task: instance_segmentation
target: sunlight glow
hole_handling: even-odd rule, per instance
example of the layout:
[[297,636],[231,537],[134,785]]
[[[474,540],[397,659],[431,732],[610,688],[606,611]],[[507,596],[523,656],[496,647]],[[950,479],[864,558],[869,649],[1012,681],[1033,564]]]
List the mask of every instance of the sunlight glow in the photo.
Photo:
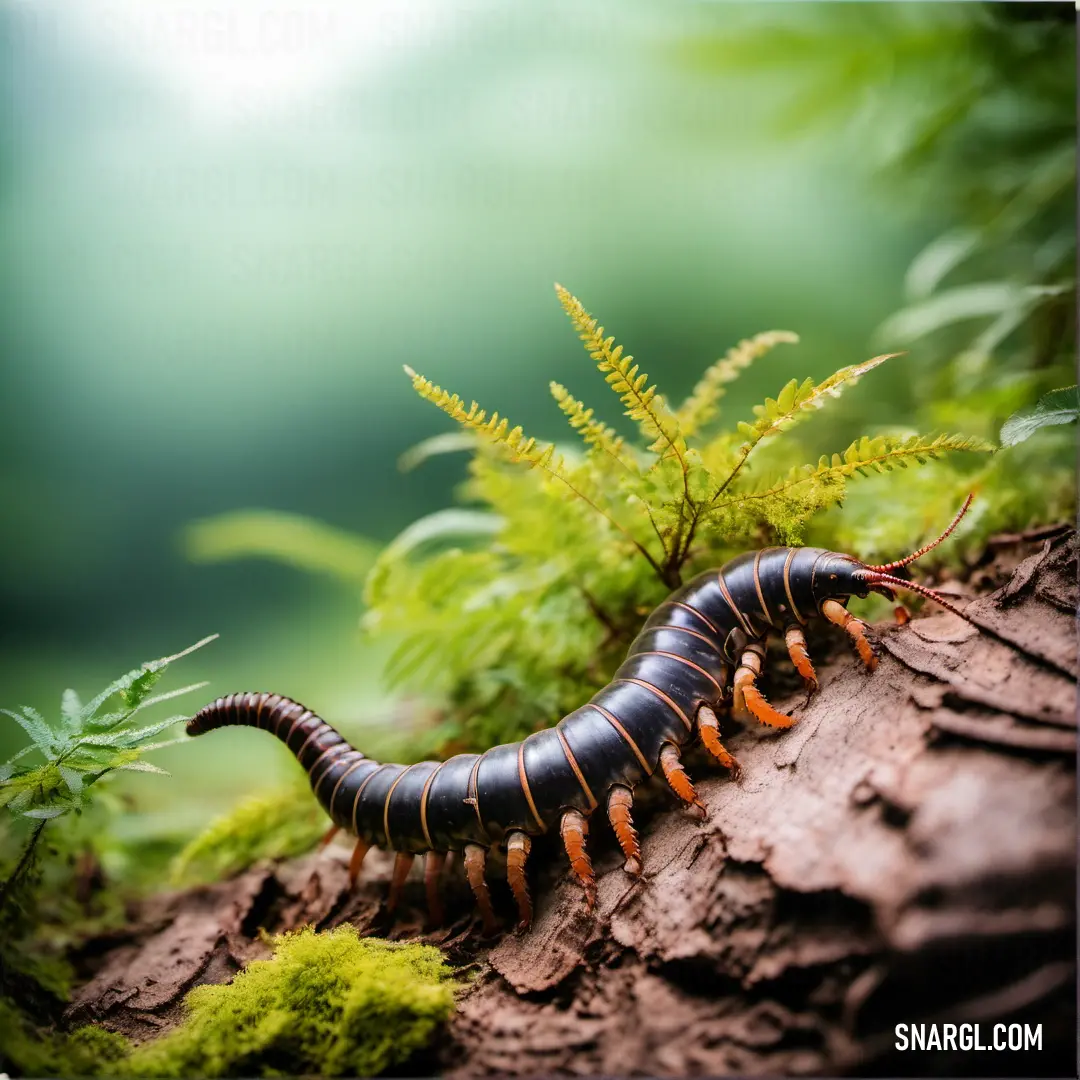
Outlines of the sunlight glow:
[[431,42],[453,18],[452,8],[424,0],[364,2],[241,0],[193,3],[176,0],[92,0],[67,14],[77,23],[79,36],[94,50],[148,73],[167,91],[182,100],[200,120],[218,123],[241,123],[324,100],[355,78],[364,78]]

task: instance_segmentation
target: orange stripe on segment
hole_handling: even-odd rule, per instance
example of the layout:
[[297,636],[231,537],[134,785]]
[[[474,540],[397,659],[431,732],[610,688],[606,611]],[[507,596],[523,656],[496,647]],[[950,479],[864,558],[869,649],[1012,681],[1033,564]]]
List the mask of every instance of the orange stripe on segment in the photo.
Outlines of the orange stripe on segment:
[[344,779],[360,765],[365,763],[368,759],[362,757],[348,768],[337,781],[330,797],[329,804],[332,811],[336,796]]
[[677,654],[661,650],[650,650],[631,654],[635,656],[657,655],[673,659],[681,663],[694,669],[699,673],[710,681],[716,688],[719,695],[723,696],[723,688],[717,680],[707,671],[692,661]]
[[646,681],[634,678],[623,678],[613,680],[613,684],[619,682],[624,682],[642,686],[658,697],[674,712],[678,715],[688,730],[692,730],[692,723],[682,710],[669,696],[654,685]]
[[292,735],[295,731],[297,726],[307,717],[314,718],[314,714],[306,709],[302,709],[301,713],[291,723],[288,733],[283,741],[287,744]]
[[598,806],[598,802],[588,785],[573,753],[560,727],[556,725],[555,730],[567,760],[590,804],[590,809],[594,809]]
[[356,815],[360,798],[366,787],[375,776],[388,766],[384,764],[379,766],[375,769],[363,780],[356,793],[352,810],[353,833],[359,837],[359,832]]
[[299,758],[307,748],[314,738],[322,734],[324,729],[329,729],[329,726],[323,722],[314,726],[312,730],[296,752],[296,757]]
[[[346,752],[351,749],[347,743],[342,742],[334,744],[323,751],[308,770],[310,779],[314,780],[315,771],[327,756],[332,754],[336,751],[342,752]],[[328,767],[315,783],[313,790],[317,796],[318,790],[323,780],[329,772],[329,767],[341,753],[329,759],[327,763]]]
[[[265,694],[255,695],[257,703],[255,709],[255,727],[261,727],[261,713],[267,699]],[[250,695],[249,697],[249,708],[250,706]]]
[[286,700],[276,695],[268,695],[265,700],[267,716],[267,725],[264,730],[271,731],[270,725],[275,716],[275,712],[279,707],[284,705]]
[[285,717],[290,714],[293,708],[299,708],[301,713],[305,710],[297,703],[287,699],[283,699],[279,704],[285,706],[278,714],[273,731],[274,736],[279,738],[280,726]]
[[652,771],[648,760],[618,719],[608,711],[595,703],[591,702],[587,705],[599,712],[617,731],[630,747],[647,774],[651,776]]
[[759,565],[763,550],[759,549],[756,554],[753,565],[753,570],[754,582],[758,598],[766,621],[770,626],[774,624],[763,594],[759,574]]
[[785,592],[792,612],[800,623],[805,625],[806,621],[799,612],[793,598],[790,583],[790,568],[797,549],[790,549],[784,564],[783,573]]
[[726,584],[721,573],[717,573],[717,582],[724,598],[744,631],[752,638],[757,636],[744,615],[736,605]]
[[389,831],[389,812],[391,796],[398,785],[405,776],[414,766],[410,765],[403,770],[394,781],[388,791],[384,803],[384,832],[388,848],[392,847]]
[[716,635],[718,639],[722,636],[720,631],[704,614],[694,607],[678,601],[669,600],[668,602],[671,606],[675,606],[684,609],[692,614],[709,627],[712,632]]
[[518,764],[519,780],[530,810],[541,832],[546,832],[547,828],[539,814],[529,786],[524,760],[524,752],[526,739],[520,744],[518,754]]
[[682,632],[694,636],[711,647],[711,649],[719,655],[720,647],[715,641],[696,631],[686,627],[665,624],[663,625],[651,627],[649,631],[669,630]]
[[427,804],[430,788],[437,773],[443,766],[444,762],[440,762],[428,777],[423,790],[420,803],[420,813],[422,830],[429,849],[434,850],[434,845],[428,828],[427,819]]
[[484,825],[480,812],[476,782],[479,768],[485,754],[481,754],[478,758],[471,772],[467,788],[467,801],[471,800],[479,826],[484,835],[488,837],[488,833]]

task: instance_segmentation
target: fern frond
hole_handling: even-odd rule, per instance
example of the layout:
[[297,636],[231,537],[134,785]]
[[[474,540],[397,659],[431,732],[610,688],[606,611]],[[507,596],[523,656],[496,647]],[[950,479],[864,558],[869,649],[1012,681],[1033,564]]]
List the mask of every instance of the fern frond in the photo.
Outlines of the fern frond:
[[595,419],[593,409],[585,407],[582,401],[575,398],[560,384],[553,381],[550,385],[550,392],[569,422],[572,428],[580,434],[587,445],[597,451],[607,454],[622,466],[633,473],[637,472],[637,465],[624,449],[624,440],[610,427]]
[[659,567],[647,549],[619,522],[606,510],[581,490],[568,473],[561,455],[556,454],[555,445],[538,446],[534,438],[526,438],[520,426],[510,428],[509,421],[494,412],[490,416],[474,401],[467,410],[462,398],[443,389],[405,365],[404,368],[418,394],[435,405],[465,427],[488,439],[496,447],[508,455],[513,462],[523,461],[531,467],[539,468],[570,491],[574,496],[587,504],[626,538],[659,573]]
[[561,285],[555,285],[558,298],[590,355],[614,391],[619,394],[627,415],[637,422],[646,437],[653,440],[648,449],[662,457],[675,456],[685,474],[687,467],[685,441],[675,416],[654,385],[650,386],[647,374],[641,372],[631,356],[622,356],[622,346],[615,346],[613,337],[604,338],[604,329],[585,309],[579,300]]
[[842,453],[822,456],[817,463],[798,466],[781,478],[775,478],[754,489],[715,503],[711,510],[716,515],[715,524],[730,527],[736,522],[746,523],[747,519],[768,523],[783,543],[801,543],[805,527],[815,515],[833,505],[841,505],[845,499],[848,481],[853,478],[923,464],[952,451],[992,451],[994,446],[978,438],[958,435],[942,435],[932,438],[914,435],[906,437],[884,436],[858,438]]
[[994,445],[978,437],[942,434],[934,438],[912,435],[905,438],[893,436],[863,437],[854,441],[842,454],[823,455],[816,465],[805,465],[793,468],[783,480],[768,482],[756,490],[725,500],[723,505],[735,505],[791,492],[801,485],[830,482],[852,478],[857,474],[867,476],[874,472],[885,472],[927,463],[947,453],[960,451],[994,452]]
[[411,380],[414,388],[421,397],[431,402],[464,427],[485,437],[502,448],[516,461],[523,461],[532,466],[538,466],[561,479],[561,460],[556,457],[554,443],[539,448],[534,437],[526,438],[520,425],[511,428],[507,419],[494,412],[489,416],[474,400],[466,410],[463,398],[442,389],[405,364],[404,369]]
[[790,331],[776,330],[761,333],[741,341],[707,369],[688,398],[677,411],[675,415],[684,436],[692,435],[706,425],[718,412],[717,403],[726,392],[725,386],[736,379],[746,368],[777,345],[782,343],[795,344],[799,341],[798,335]]
[[764,439],[786,429],[813,410],[821,407],[828,399],[837,397],[866,373],[898,354],[884,354],[859,364],[842,368],[817,385],[808,377],[801,384],[794,378],[785,386],[776,399],[767,398],[765,404],[753,407],[757,420],[752,424],[741,422],[737,425],[738,432],[746,440],[739,450],[737,461],[730,474],[714,494],[714,500],[729,486],[741,469],[752,450]]
[[776,399],[768,398],[764,404],[753,407],[757,419],[753,424],[739,423],[737,429],[751,447],[764,438],[782,430],[812,409],[820,408],[828,398],[836,398],[847,388],[872,369],[898,354],[885,354],[862,363],[840,369],[817,386],[809,377],[800,384],[794,378],[785,386]]

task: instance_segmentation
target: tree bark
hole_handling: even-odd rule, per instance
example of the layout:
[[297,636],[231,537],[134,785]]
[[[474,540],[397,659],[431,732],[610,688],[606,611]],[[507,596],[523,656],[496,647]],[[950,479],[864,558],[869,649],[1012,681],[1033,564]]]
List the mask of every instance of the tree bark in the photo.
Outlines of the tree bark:
[[[358,890],[348,893],[346,846],[251,872],[215,886],[154,898],[123,937],[90,943],[81,956],[88,979],[68,1011],[71,1022],[93,1020],[141,1040],[178,1021],[183,993],[198,983],[227,981],[245,962],[268,952],[257,931],[352,921],[365,932],[433,941],[474,975],[439,1046],[404,1072],[441,1071],[450,1075],[655,1074],[1064,1075],[1075,1071],[1076,725],[1076,535],[1062,531],[1034,544],[1018,536],[991,545],[984,564],[961,591],[1005,584],[965,608],[987,634],[944,612],[874,629],[882,662],[869,676],[841,644],[819,668],[821,691],[804,707],[800,691],[784,696],[781,662],[773,663],[775,703],[800,716],[797,726],[782,734],[747,728],[726,741],[743,765],[745,779],[736,785],[693,754],[686,761],[709,816],[699,824],[655,786],[638,794],[634,813],[642,838],[644,875],[630,879],[606,827],[595,817],[591,845],[599,881],[597,908],[590,916],[555,844],[543,837],[529,859],[537,915],[531,932],[482,940],[458,866],[448,882],[449,926],[424,933],[421,880],[415,871],[401,912],[390,922],[381,908],[392,858],[372,851]],[[981,1042],[990,1043],[995,1023],[1042,1024],[1042,1049],[1010,1053],[895,1050],[895,1024],[979,1023]],[[492,887],[509,929],[513,907],[506,888]]]

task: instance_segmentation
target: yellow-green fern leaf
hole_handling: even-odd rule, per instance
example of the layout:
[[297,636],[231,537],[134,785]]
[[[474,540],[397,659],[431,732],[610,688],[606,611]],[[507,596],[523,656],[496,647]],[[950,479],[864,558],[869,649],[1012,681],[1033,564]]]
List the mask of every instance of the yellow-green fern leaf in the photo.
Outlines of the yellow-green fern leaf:
[[808,464],[794,468],[785,477],[775,479],[755,489],[714,504],[715,522],[720,523],[732,514],[745,515],[769,524],[783,543],[800,543],[806,525],[814,515],[834,504],[841,505],[846,494],[848,481],[857,476],[923,464],[952,451],[986,451],[994,448],[979,438],[958,435],[929,438],[914,435],[908,437],[882,436],[857,439],[841,454],[823,455],[816,465]]
[[945,453],[958,451],[981,452],[994,452],[994,445],[978,437],[942,434],[933,438],[914,435],[903,438],[893,436],[863,437],[855,441],[841,454],[822,456],[815,471],[818,476],[828,473],[849,478],[856,474],[867,475],[871,472],[883,472],[927,463]]
[[[874,472],[885,472],[927,463],[946,453],[961,451],[976,452],[994,452],[994,445],[974,436],[943,434],[933,438],[916,435],[905,437],[890,436],[864,437],[856,440],[841,454],[823,455],[816,465],[802,465],[791,470],[785,478],[765,483],[756,490],[724,500],[723,505],[744,504],[776,496],[794,494],[803,486],[827,484],[832,485],[860,475],[867,476]],[[843,488],[839,486],[837,501],[842,498]]]
[[631,456],[625,450],[624,440],[610,427],[595,419],[593,409],[585,407],[581,401],[575,398],[560,383],[550,382],[550,392],[567,418],[572,428],[580,434],[587,445],[599,452],[607,454],[625,468],[633,472],[637,472],[637,467]]
[[463,399],[443,389],[405,365],[404,368],[418,394],[435,405],[456,421],[487,439],[513,461],[522,461],[531,467],[539,468],[602,516],[631,543],[655,569],[658,565],[645,547],[610,513],[587,494],[568,472],[561,456],[557,455],[554,444],[539,446],[534,438],[526,438],[520,426],[510,428],[508,420],[493,412],[490,417],[474,400],[466,410]]
[[738,432],[746,440],[740,448],[736,463],[728,476],[720,485],[713,497],[717,498],[734,480],[754,447],[764,439],[786,429],[813,410],[821,407],[830,398],[838,397],[843,391],[872,369],[899,354],[884,354],[859,364],[842,368],[817,385],[808,377],[801,384],[794,378],[785,386],[776,399],[767,398],[765,404],[753,407],[756,419],[753,424],[741,422],[737,425]]
[[662,457],[675,456],[686,471],[686,444],[674,414],[659,394],[655,385],[650,386],[647,374],[641,372],[631,356],[623,356],[622,347],[614,345],[614,337],[604,337],[604,329],[585,309],[579,300],[561,285],[555,285],[558,298],[590,355],[614,391],[619,394],[627,415],[636,421],[647,438],[653,440],[648,449]]
[[738,425],[739,432],[747,441],[745,449],[751,447],[764,438],[785,429],[813,409],[820,408],[830,398],[837,397],[866,373],[898,354],[885,354],[862,363],[842,368],[818,385],[808,378],[801,383],[793,379],[785,386],[776,399],[768,398],[764,404],[754,407],[756,420],[752,425],[744,422]]
[[511,428],[507,419],[494,412],[489,416],[474,400],[466,410],[463,399],[439,387],[406,365],[404,368],[418,394],[435,405],[465,427],[485,437],[506,450],[513,460],[525,461],[532,466],[539,466],[553,472],[558,472],[559,462],[555,460],[553,443],[539,448],[534,438],[526,438],[520,425]]
[[693,434],[714,418],[718,411],[717,403],[726,392],[726,384],[732,382],[751,364],[777,345],[783,343],[794,344],[799,342],[798,334],[780,329],[761,333],[741,341],[707,369],[691,393],[675,415],[684,436]]

